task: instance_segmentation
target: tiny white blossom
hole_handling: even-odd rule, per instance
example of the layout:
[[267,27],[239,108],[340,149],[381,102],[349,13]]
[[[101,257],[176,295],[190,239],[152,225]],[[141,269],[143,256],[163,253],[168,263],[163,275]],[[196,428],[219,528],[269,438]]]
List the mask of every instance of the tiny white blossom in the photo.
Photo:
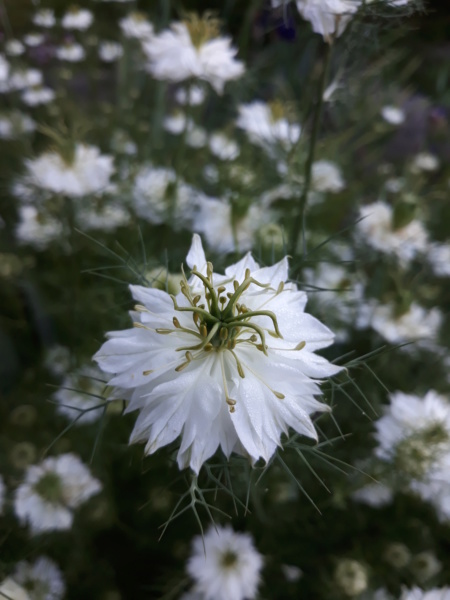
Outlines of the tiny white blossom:
[[28,523],[32,536],[47,531],[71,529],[74,517],[74,510],[102,489],[101,482],[91,476],[89,469],[73,454],[65,454],[59,456],[46,458],[40,464],[31,466],[27,469],[23,483],[17,488],[14,501],[15,513],[23,525]]
[[245,131],[252,142],[265,148],[269,147],[275,144],[280,144],[284,149],[288,150],[298,141],[301,131],[300,125],[291,122],[283,115],[278,102],[273,105],[267,104],[261,101],[255,101],[239,107],[239,114],[236,125]]
[[126,38],[133,38],[141,41],[151,39],[153,35],[153,26],[146,18],[145,14],[138,12],[134,12],[119,21],[120,26],[123,33]]
[[391,488],[379,482],[375,482],[367,484],[354,492],[353,491],[352,498],[354,500],[375,508],[379,508],[391,503],[393,495]]
[[109,338],[94,357],[103,371],[111,376],[108,385],[119,388],[121,396],[129,400],[127,411],[140,410],[130,442],[146,441],[145,453],[149,454],[181,437],[178,459],[180,470],[189,466],[198,473],[204,461],[213,455],[220,446],[228,458],[233,451],[248,457],[255,463],[261,457],[267,462],[280,444],[280,435],[291,429],[317,440],[317,434],[310,415],[318,411],[328,411],[329,407],[317,400],[320,380],[338,373],[341,369],[314,352],[333,343],[333,335],[330,330],[304,311],[307,298],[293,283],[288,282],[288,257],[271,267],[260,268],[250,254],[227,268],[224,275],[214,273],[205,256],[199,235],[195,235],[186,261],[192,270],[190,279],[183,278],[180,292],[173,297],[160,290],[138,286],[130,286],[134,299],[140,303],[132,316],[138,327],[109,334]]
[[26,114],[16,110],[14,110],[4,114],[0,114],[0,139],[15,139],[24,134],[33,132],[36,128],[36,124],[34,120]]
[[19,216],[19,220],[15,232],[15,236],[20,244],[28,244],[33,246],[39,250],[43,250],[51,243],[61,238],[63,231],[63,227],[61,222],[51,217],[41,214],[35,206],[20,206],[18,210]]
[[38,86],[27,89],[23,92],[21,96],[22,101],[26,104],[30,106],[36,106],[52,102],[55,98],[55,92],[50,88],[42,86]]
[[334,37],[340,36],[344,31],[346,27],[361,4],[361,0],[296,0],[297,8],[304,19],[310,21],[312,28],[315,33],[321,34],[326,42],[330,43]]
[[166,130],[174,135],[178,135],[184,132],[188,123],[190,123],[182,112],[177,112],[172,115],[165,117],[163,121],[163,125]]
[[384,120],[388,123],[395,126],[400,125],[405,121],[405,114],[402,109],[395,106],[388,105],[381,108],[381,114]]
[[421,152],[415,156],[411,164],[411,170],[413,173],[428,172],[432,172],[438,169],[440,165],[439,160],[436,156],[430,153],[426,152]]
[[341,559],[337,565],[335,570],[334,577],[337,586],[343,591],[346,596],[353,597],[358,596],[368,588],[368,576],[367,569],[358,561],[351,559]]
[[370,324],[375,331],[392,344],[401,344],[407,342],[419,342],[423,340],[432,339],[436,337],[442,321],[442,315],[438,308],[434,308],[428,311],[416,303],[412,303],[406,311],[397,314],[395,305],[377,305],[373,311]]
[[8,62],[2,54],[0,54],[0,82],[7,82],[9,77],[10,71],[10,66]]
[[382,253],[395,255],[402,263],[406,264],[413,260],[418,253],[427,251],[427,233],[421,221],[414,219],[396,228],[394,220],[394,211],[390,205],[382,201],[378,201],[360,208],[360,219],[357,223],[356,227],[361,239],[366,243]]
[[61,26],[66,29],[84,31],[91,26],[93,20],[93,16],[92,12],[86,9],[82,9],[77,7],[72,7],[63,17],[61,22]]
[[85,231],[92,230],[113,231],[128,224],[130,220],[130,214],[127,208],[123,206],[116,201],[106,201],[102,198],[99,202],[93,202],[88,205],[81,205],[77,207],[76,216],[76,220],[79,227]]
[[110,41],[103,41],[99,43],[99,48],[98,50],[100,59],[106,62],[112,62],[119,59],[123,54],[123,49],[122,45],[116,42]]
[[8,40],[5,44],[5,53],[10,56],[18,56],[22,55],[25,51],[25,47],[23,43],[19,40],[15,39],[10,39],[12,40]]
[[33,16],[32,20],[35,25],[42,27],[49,28],[53,27],[56,23],[54,12],[52,9],[39,9]]
[[263,561],[261,554],[257,551],[249,534],[235,532],[229,527],[211,527],[203,537],[198,536],[193,539],[192,553],[187,564],[187,571],[194,581],[194,592],[198,592],[203,600],[248,600],[256,597]]
[[38,46],[44,42],[45,38],[45,36],[41,33],[28,33],[30,34],[26,34],[23,38],[23,41],[26,45],[30,47],[34,47]]
[[77,371],[66,376],[61,387],[51,396],[57,405],[57,412],[74,421],[76,425],[89,424],[99,419],[102,415],[103,395],[105,383],[102,379],[103,375],[99,369],[85,366]]
[[2,515],[3,514],[5,501],[6,487],[2,476],[0,474],[0,515]]
[[18,70],[13,72],[8,82],[8,89],[12,91],[17,91],[22,90],[26,88],[41,85],[43,82],[43,77],[42,72],[36,69],[26,69],[22,70]]
[[210,136],[209,142],[209,146],[211,151],[215,156],[221,160],[235,160],[239,156],[240,152],[238,144],[233,140],[221,133],[215,133]]
[[114,171],[113,158],[108,155],[102,155],[97,147],[78,143],[74,147],[73,154],[67,162],[59,153],[51,151],[43,153],[38,158],[25,160],[26,171],[24,181],[39,189],[45,190],[57,194],[61,194],[71,197],[78,197],[102,191],[109,185],[111,177]]
[[181,82],[191,78],[195,78],[208,81],[218,94],[222,94],[226,82],[241,77],[244,72],[244,67],[242,63],[235,59],[236,50],[231,46],[231,39],[227,37],[220,37],[216,21],[206,17],[202,20],[192,14],[189,19],[183,22],[174,22],[169,29],[161,32],[142,44],[143,50],[148,59],[148,70],[157,79],[174,82]]
[[312,179],[312,190],[319,192],[323,192],[338,193],[345,188],[345,182],[340,169],[336,163],[326,160],[320,160],[313,163],[311,175]]
[[437,243],[429,244],[427,255],[427,259],[430,264],[431,268],[435,275],[443,277],[450,277],[450,243],[445,243],[441,244]]
[[79,62],[85,58],[85,51],[83,47],[79,44],[75,42],[68,42],[63,45],[57,48],[56,49],[55,55],[59,60],[63,60],[69,62]]
[[26,561],[22,561],[17,564],[13,576],[14,580],[25,588],[30,596],[30,600],[62,600],[65,593],[65,583],[61,571],[56,564],[52,560],[45,556],[41,556],[32,563]]

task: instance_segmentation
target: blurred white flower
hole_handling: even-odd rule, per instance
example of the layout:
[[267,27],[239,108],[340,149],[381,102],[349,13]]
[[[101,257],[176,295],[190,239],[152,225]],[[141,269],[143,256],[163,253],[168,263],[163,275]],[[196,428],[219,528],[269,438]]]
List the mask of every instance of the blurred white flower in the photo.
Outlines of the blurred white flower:
[[213,455],[220,446],[228,458],[233,451],[248,457],[255,463],[261,457],[267,462],[280,444],[280,435],[291,427],[303,435],[317,439],[317,434],[309,414],[330,409],[314,398],[320,394],[319,381],[341,370],[314,352],[333,343],[333,335],[330,330],[304,311],[307,297],[288,281],[288,257],[272,267],[260,268],[249,254],[225,270],[225,275],[215,274],[206,259],[199,236],[195,234],[186,261],[193,271],[188,282],[184,277],[180,293],[174,298],[160,290],[130,285],[134,299],[140,303],[132,316],[137,325],[133,329],[109,333],[109,339],[93,357],[104,371],[112,375],[109,385],[119,388],[121,395],[129,400],[127,411],[141,410],[129,441],[146,441],[145,453],[149,454],[181,437],[178,459],[179,469],[190,467],[198,473],[204,461]]
[[112,62],[119,59],[123,54],[123,48],[121,44],[116,42],[110,41],[101,41],[98,50],[100,59],[106,62]]
[[93,15],[91,11],[77,7],[73,7],[64,15],[61,21],[61,26],[66,29],[83,31],[90,27],[93,21]]
[[341,170],[337,164],[331,161],[325,160],[320,160],[313,163],[311,175],[312,179],[312,189],[317,192],[324,192],[337,193],[341,191],[345,188],[345,182],[343,178]]
[[63,415],[73,422],[76,418],[75,425],[89,424],[96,421],[102,416],[103,394],[105,387],[104,376],[98,368],[86,366],[66,376],[60,388],[51,396],[57,407],[57,412]]
[[209,139],[209,146],[211,151],[215,156],[221,160],[235,160],[239,156],[240,152],[238,144],[233,140],[229,138],[225,135],[221,133],[217,132],[211,135]]
[[32,600],[32,599],[24,588],[20,586],[10,577],[8,577],[0,583],[0,597],[6,598],[8,600]]
[[125,37],[137,39],[143,41],[149,39],[153,36],[153,26],[147,19],[144,13],[136,12],[132,12],[126,17],[120,20],[119,24]]
[[291,582],[295,582],[299,580],[303,576],[303,572],[298,566],[294,565],[283,564],[281,567],[282,572],[287,581]]
[[198,536],[193,539],[192,552],[187,564],[187,571],[194,581],[194,592],[198,592],[203,600],[247,600],[255,598],[257,594],[257,589],[261,578],[260,574],[263,564],[263,559],[261,555],[256,549],[250,534],[234,532],[230,527],[211,527],[203,537]]
[[72,156],[66,160],[57,152],[46,152],[34,159],[25,160],[26,172],[24,181],[35,187],[57,194],[61,194],[70,197],[78,197],[99,192],[106,189],[110,182],[110,178],[114,171],[113,158],[108,155],[102,155],[98,147],[77,143],[74,148]]
[[10,71],[10,67],[8,62],[2,54],[0,54],[0,82],[6,82],[8,79]]
[[49,28],[53,27],[56,23],[54,12],[52,9],[43,8],[39,10],[34,14],[32,18],[32,22],[36,25],[42,27]]
[[393,193],[398,193],[403,189],[404,189],[406,182],[404,178],[400,177],[394,177],[387,179],[385,183],[385,188],[388,192]]
[[187,79],[196,78],[204,80],[210,83],[217,93],[222,94],[226,82],[240,77],[244,72],[244,65],[235,58],[237,51],[232,47],[230,37],[220,37],[217,21],[208,17],[201,19],[192,13],[186,21],[173,23],[170,28],[154,36],[149,40],[143,42],[142,47],[149,61],[147,67],[150,73],[157,79],[174,82],[181,82]]
[[411,164],[410,168],[413,173],[428,172],[432,172],[438,169],[440,165],[439,160],[436,156],[430,153],[426,152],[421,152],[415,156]]
[[416,303],[412,303],[406,311],[398,313],[394,305],[377,305],[373,311],[370,323],[373,329],[389,342],[393,344],[400,344],[413,341],[419,343],[423,340],[432,339],[436,337],[442,322],[442,315],[438,308],[434,308],[428,311]]
[[252,204],[244,214],[233,215],[232,203],[225,199],[221,200],[205,197],[200,197],[198,206],[199,210],[195,220],[194,227],[195,232],[202,234],[210,248],[219,254],[237,251],[241,252],[249,250],[253,247],[256,236],[263,225],[271,222],[272,216],[268,210],[262,210],[258,205]]
[[[410,566],[411,571],[414,575],[415,580],[422,583],[427,581],[438,574],[442,569],[442,563],[437,558],[433,552],[427,551],[423,551],[413,556]],[[448,486],[448,492],[450,489],[450,483]]]
[[315,33],[321,34],[326,42],[331,43],[332,39],[341,35],[357,10],[361,4],[361,0],[296,0],[297,8],[304,19],[310,21],[312,28]]
[[390,205],[382,201],[378,201],[371,204],[360,207],[360,220],[356,223],[356,228],[361,240],[382,253],[396,255],[402,263],[409,263],[419,252],[425,252],[427,248],[427,233],[421,221],[414,219],[399,227],[395,226],[393,209]]
[[43,82],[43,77],[42,72],[36,69],[25,69],[13,71],[10,78],[8,82],[8,90],[14,91],[18,91],[30,87],[41,85]]
[[392,125],[401,125],[405,120],[405,114],[402,109],[395,106],[388,105],[381,108],[381,114],[384,120],[388,123]]
[[188,122],[189,122],[184,114],[180,112],[177,112],[172,115],[165,117],[163,121],[163,125],[166,130],[174,135],[178,135],[184,132]]
[[0,515],[2,515],[4,510],[5,500],[6,488],[2,475],[0,475]]
[[71,360],[71,356],[69,348],[56,344],[52,344],[46,351],[44,359],[44,366],[50,373],[56,377],[59,377],[66,374],[70,368]]
[[358,561],[351,559],[341,559],[337,565],[334,574],[334,578],[337,585],[346,596],[353,597],[358,596],[368,588],[368,576],[367,569]]
[[367,484],[352,493],[352,499],[358,502],[361,502],[375,508],[382,507],[392,502],[393,494],[391,488],[379,482],[373,482],[368,484]]
[[30,133],[35,130],[36,124],[34,120],[26,114],[17,110],[13,110],[7,113],[0,114],[0,139],[15,139],[26,133]]
[[300,138],[301,129],[297,123],[291,123],[284,114],[283,109],[280,103],[267,104],[261,101],[256,101],[239,107],[239,114],[236,125],[245,131],[252,142],[267,149],[274,145],[279,144],[288,151]]
[[44,459],[40,464],[31,466],[27,469],[23,483],[17,488],[14,501],[15,513],[23,525],[29,524],[32,536],[47,531],[71,529],[74,517],[74,510],[102,489],[101,483],[91,475],[89,470],[76,455],[70,453]]
[[63,45],[57,48],[56,47],[55,55],[58,59],[70,62],[79,62],[85,58],[85,51],[83,47],[79,44],[75,42],[68,42]]
[[441,589],[436,588],[426,591],[423,590],[417,587],[415,587],[410,590],[406,589],[403,589],[402,594],[399,600],[450,600],[450,587],[440,588]]
[[36,86],[27,89],[22,93],[21,98],[24,103],[30,106],[35,106],[45,104],[47,104],[55,99],[55,92],[51,89],[47,87],[41,86]]
[[208,138],[206,130],[201,127],[197,125],[192,121],[188,121],[188,125],[186,135],[186,144],[193,148],[202,148],[207,144]]
[[61,571],[56,564],[52,560],[45,556],[41,556],[32,563],[22,561],[17,564],[13,576],[14,580],[26,589],[30,597],[30,600],[60,600],[64,597],[65,591],[65,583]]
[[195,106],[200,105],[204,102],[206,94],[204,88],[200,86],[196,85],[192,85],[186,88],[182,87],[178,88],[175,94],[175,98],[178,103],[182,105],[186,105]]
[[45,39],[45,36],[41,33],[31,33],[24,35],[23,40],[23,41],[27,46],[31,47],[35,47],[43,43]]
[[5,44],[5,53],[10,56],[18,56],[22,55],[25,51],[25,47],[23,43],[19,40],[15,39],[9,39]]
[[438,243],[433,243],[428,246],[427,259],[434,274],[438,276],[446,277],[450,277],[450,244],[446,243],[442,244]]
[[40,213],[36,206],[19,206],[18,211],[19,220],[16,227],[15,234],[17,240],[19,244],[28,244],[40,250],[44,249],[52,242],[61,238],[63,231],[63,227],[61,222],[51,217]]
[[79,227],[85,231],[94,229],[108,232],[124,226],[128,224],[131,218],[128,209],[121,205],[118,201],[101,198],[98,202],[93,202],[88,205],[81,205],[77,207],[76,216],[76,220]]

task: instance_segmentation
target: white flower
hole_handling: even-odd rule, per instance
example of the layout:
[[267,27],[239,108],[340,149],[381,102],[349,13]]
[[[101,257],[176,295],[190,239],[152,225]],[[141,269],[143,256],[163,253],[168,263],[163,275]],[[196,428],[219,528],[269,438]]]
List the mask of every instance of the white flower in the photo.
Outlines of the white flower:
[[8,600],[32,600],[25,589],[17,584],[10,576],[0,583],[0,597],[6,598]]
[[351,597],[358,596],[368,588],[368,574],[366,568],[358,561],[350,559],[342,559],[338,564],[335,570],[334,577],[339,588],[343,591],[345,595]]
[[36,69],[27,69],[23,70],[18,70],[13,72],[8,82],[8,86],[9,90],[14,91],[18,91],[30,87],[41,85],[43,81],[43,77],[42,72]]
[[213,21],[207,18],[202,19],[192,16],[189,21],[172,23],[171,28],[153,36],[150,40],[143,42],[143,49],[149,61],[148,70],[157,79],[174,82],[181,82],[187,79],[196,78],[204,80],[210,83],[217,93],[222,94],[226,82],[240,77],[244,72],[244,65],[234,58],[237,52],[232,46],[230,38],[219,36],[217,24]]
[[221,160],[235,160],[239,156],[240,152],[239,146],[235,141],[230,139],[222,133],[215,133],[210,136],[209,142],[209,146],[211,151],[215,156]]
[[388,105],[381,108],[381,114],[384,120],[388,123],[392,125],[401,125],[405,120],[405,114],[403,110],[395,106]]
[[13,576],[14,580],[25,588],[28,592],[30,596],[30,600],[61,600],[65,593],[65,583],[61,571],[53,561],[47,557],[41,556],[32,563],[22,561],[17,564]]
[[246,132],[252,142],[265,148],[269,147],[275,144],[279,144],[288,151],[300,138],[301,129],[297,123],[290,123],[286,117],[282,115],[279,104],[270,105],[260,101],[256,101],[239,107],[239,116],[236,124]]
[[237,216],[233,214],[232,204],[228,201],[205,197],[200,197],[199,202],[199,211],[194,224],[194,231],[203,234],[209,247],[219,254],[237,251],[249,251],[253,246],[255,238],[262,226],[271,221],[272,217],[270,211],[262,210],[257,204],[252,204],[245,214]]
[[105,372],[112,375],[108,385],[117,386],[129,401],[127,411],[140,410],[130,442],[146,441],[145,453],[149,454],[181,437],[178,459],[179,469],[189,467],[198,473],[204,461],[213,455],[220,446],[227,457],[233,452],[247,456],[254,462],[261,458],[267,462],[280,444],[280,436],[290,429],[317,440],[317,434],[309,414],[330,409],[317,400],[320,380],[341,370],[314,352],[331,344],[334,338],[330,330],[304,311],[307,298],[293,283],[288,283],[288,257],[271,267],[261,268],[249,254],[225,270],[225,275],[215,274],[206,259],[199,236],[195,234],[186,261],[192,270],[190,280],[183,279],[181,291],[175,298],[160,290],[134,286],[130,287],[134,299],[140,303],[132,315],[137,327],[112,333],[94,358]]
[[205,90],[203,87],[196,85],[192,85],[186,89],[182,87],[177,90],[175,94],[175,98],[178,103],[182,105],[186,105],[195,106],[200,105],[204,102],[205,98]]
[[92,24],[93,20],[93,15],[90,11],[86,9],[82,9],[75,7],[67,12],[63,17],[61,23],[62,27],[66,29],[85,31]]
[[85,55],[85,51],[83,47],[79,44],[75,42],[69,42],[61,46],[56,49],[55,55],[58,59],[63,60],[70,62],[78,62],[84,59]]
[[59,377],[66,374],[70,367],[71,361],[71,356],[69,348],[56,344],[52,344],[46,351],[44,359],[44,366],[50,373],[56,377]]
[[84,367],[73,373],[69,374],[64,380],[61,387],[53,394],[52,398],[57,404],[57,412],[65,416],[72,421],[76,418],[75,425],[89,424],[99,419],[102,414],[103,394],[106,383],[102,380],[102,374],[96,367]]
[[34,120],[26,114],[16,110],[14,110],[4,114],[0,114],[0,139],[15,139],[26,133],[30,133],[35,130],[36,124]]
[[14,505],[16,514],[22,524],[29,524],[32,535],[48,531],[71,529],[74,517],[74,510],[102,489],[101,482],[92,477],[88,469],[76,455],[70,453],[54,457],[45,458],[40,464],[29,467],[26,472],[24,481],[16,491]]
[[12,56],[18,56],[22,55],[25,51],[25,47],[23,43],[19,40],[15,39],[10,39],[12,40],[8,40],[5,44],[5,51],[7,55]]
[[417,341],[435,338],[442,322],[442,315],[438,309],[434,308],[428,311],[416,303],[412,303],[407,311],[399,314],[396,313],[396,307],[392,305],[377,305],[373,312],[370,323],[373,329],[388,341],[393,344],[401,344],[406,342]]
[[390,503],[393,497],[393,491],[387,486],[378,482],[374,482],[368,484],[352,493],[352,499],[358,502],[361,502],[375,508],[382,507]]
[[133,205],[137,215],[152,223],[157,224],[168,222],[171,218],[176,227],[185,227],[189,225],[197,208],[197,199],[199,195],[193,188],[177,180],[174,170],[158,167],[144,166],[138,172],[134,183],[132,195]]
[[360,0],[296,0],[297,8],[304,19],[310,21],[314,32],[322,35],[327,42],[331,42],[332,38],[340,36],[361,4]]
[[426,152],[421,152],[415,156],[411,164],[411,170],[413,173],[428,172],[432,172],[438,169],[440,165],[439,160],[436,156],[430,153]]
[[111,176],[114,172],[113,157],[106,155],[102,155],[97,147],[84,144],[77,143],[70,161],[66,163],[61,155],[56,152],[47,152],[35,159],[25,160],[27,171],[24,180],[37,188],[71,197],[78,197],[102,191],[109,185]]
[[0,82],[5,82],[8,80],[10,67],[8,62],[1,53],[0,55]]
[[54,12],[52,9],[39,9],[33,16],[32,20],[35,25],[43,27],[49,28],[53,27],[56,23]]
[[320,160],[313,163],[312,168],[312,190],[319,192],[326,192],[337,193],[341,191],[345,188],[345,183],[340,168],[333,162],[326,160]]
[[413,219],[408,223],[399,227],[395,227],[393,210],[391,206],[381,200],[371,204],[360,207],[360,220],[356,223],[357,231],[364,242],[383,253],[396,255],[402,263],[407,263],[414,259],[417,254],[427,249],[427,233],[419,219]]
[[95,229],[105,231],[112,231],[129,223],[130,219],[130,214],[128,210],[115,201],[112,202],[101,199],[99,203],[93,202],[86,206],[81,206],[77,207],[76,218],[77,223],[80,229],[87,230]]
[[121,20],[119,24],[125,37],[141,40],[151,39],[153,32],[153,25],[148,21],[143,13],[138,12],[134,12]]
[[439,589],[435,588],[431,590],[425,591],[416,587],[410,590],[406,589],[403,590],[400,600],[450,600],[450,587],[441,588]]
[[235,532],[229,527],[211,527],[203,537],[198,536],[193,539],[192,553],[187,564],[187,571],[195,582],[194,591],[199,593],[204,600],[237,600],[252,599],[256,597],[263,561],[261,554],[257,551],[249,534]]
[[123,49],[122,45],[116,42],[110,41],[101,41],[99,47],[99,58],[105,62],[112,62],[120,58],[123,54]]
[[15,234],[19,244],[29,244],[38,249],[43,250],[52,242],[60,238],[63,231],[62,223],[46,215],[41,214],[35,206],[20,206],[18,210],[19,214],[19,220],[15,230]]
[[178,135],[182,133],[185,129],[187,125],[191,121],[188,121],[186,117],[183,113],[178,112],[174,114],[166,117],[165,117],[163,121],[163,125],[166,130],[174,135]]
[[207,135],[206,130],[201,127],[197,126],[193,121],[188,121],[188,126],[186,134],[186,144],[193,148],[201,148],[205,146],[207,142]]
[[23,92],[21,96],[23,102],[30,106],[35,106],[48,103],[53,101],[55,97],[55,92],[51,89],[47,87],[40,86],[36,86],[28,89]]
[[23,37],[23,41],[26,45],[31,47],[35,47],[43,43],[45,39],[44,35],[40,33],[29,33]]
[[450,244],[444,244],[432,243],[428,248],[427,260],[430,264],[431,268],[435,275],[446,277],[450,276]]

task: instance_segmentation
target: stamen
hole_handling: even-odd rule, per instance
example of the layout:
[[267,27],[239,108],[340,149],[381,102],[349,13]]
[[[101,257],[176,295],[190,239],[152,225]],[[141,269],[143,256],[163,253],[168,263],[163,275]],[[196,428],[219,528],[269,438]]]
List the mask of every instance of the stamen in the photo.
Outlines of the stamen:
[[181,326],[178,319],[176,318],[178,317],[173,317],[173,323],[176,328],[179,329],[181,328]]
[[141,373],[145,376],[147,376],[153,373],[155,371],[151,370],[146,370]]

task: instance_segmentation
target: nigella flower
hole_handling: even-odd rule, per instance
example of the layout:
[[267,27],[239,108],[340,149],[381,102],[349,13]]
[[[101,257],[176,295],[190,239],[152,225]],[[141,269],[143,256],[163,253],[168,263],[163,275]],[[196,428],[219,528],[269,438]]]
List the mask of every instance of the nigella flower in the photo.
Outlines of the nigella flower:
[[17,565],[13,577],[14,580],[25,588],[28,592],[31,600],[59,600],[64,597],[65,589],[65,583],[61,572],[59,568],[52,560],[45,556],[41,556],[32,563],[25,561],[20,561]]
[[236,50],[232,47],[230,38],[219,36],[218,21],[207,13],[203,18],[199,18],[195,13],[190,13],[183,22],[173,23],[170,28],[154,36],[143,42],[143,50],[149,60],[148,69],[155,78],[168,81],[179,82],[192,78],[198,78],[209,82],[217,93],[221,94],[227,81],[239,78],[244,73],[244,67],[242,63],[235,59]]
[[263,565],[262,555],[257,551],[249,534],[235,532],[229,527],[211,527],[203,537],[199,536],[195,537],[193,541],[192,553],[188,561],[187,568],[189,574],[195,582],[194,592],[198,593],[203,600],[241,600],[255,598],[260,578],[260,572]]
[[331,344],[334,337],[330,330],[304,311],[307,297],[294,283],[288,282],[288,257],[271,267],[261,268],[249,254],[226,269],[224,275],[214,273],[212,263],[207,262],[199,236],[195,234],[186,261],[192,271],[190,279],[183,276],[181,291],[173,297],[163,291],[139,286],[131,286],[132,297],[139,303],[132,314],[135,328],[108,334],[109,339],[94,357],[104,371],[112,375],[108,385],[121,389],[123,397],[129,400],[127,411],[140,410],[130,442],[146,442],[145,452],[149,454],[181,437],[177,463],[181,469],[189,466],[198,473],[202,465],[220,446],[227,458],[234,452],[249,457],[253,463],[262,458],[268,462],[280,444],[280,436],[291,428],[303,435],[318,439],[310,414],[330,408],[317,400],[320,380],[335,374],[341,369],[314,352]]

